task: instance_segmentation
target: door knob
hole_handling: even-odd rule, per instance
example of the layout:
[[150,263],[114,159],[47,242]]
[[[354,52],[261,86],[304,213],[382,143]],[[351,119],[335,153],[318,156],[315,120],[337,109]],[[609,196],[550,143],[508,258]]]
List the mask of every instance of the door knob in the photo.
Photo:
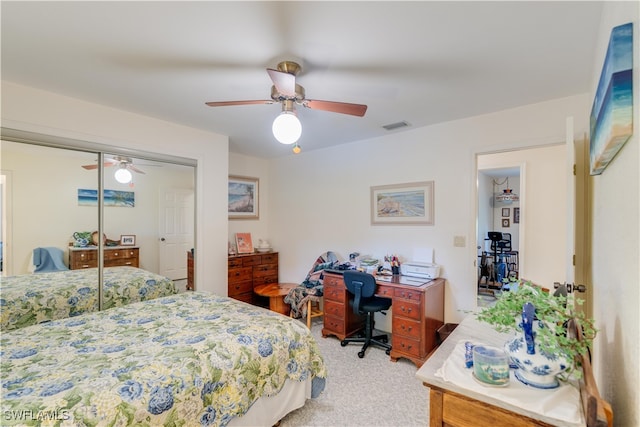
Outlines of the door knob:
[[160,240],[163,242],[166,240],[163,236]]

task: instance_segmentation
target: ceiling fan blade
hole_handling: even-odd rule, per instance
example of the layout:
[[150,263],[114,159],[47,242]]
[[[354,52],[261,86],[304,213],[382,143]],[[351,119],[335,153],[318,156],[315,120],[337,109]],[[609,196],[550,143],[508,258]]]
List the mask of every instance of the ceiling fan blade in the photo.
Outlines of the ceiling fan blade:
[[126,167],[129,169],[135,172],[143,174],[147,174],[145,172],[141,170],[130,164]]
[[[112,166],[118,162],[115,161],[110,159],[106,159],[104,163],[104,167],[108,167]],[[87,170],[92,170],[97,169],[98,165],[96,164],[92,164],[94,165],[82,165],[83,168]]]
[[362,117],[365,113],[367,109],[367,105],[338,102],[317,100],[305,100],[303,103],[304,106],[308,108],[333,112],[352,115]]
[[275,102],[272,100],[250,100],[246,101],[233,101],[211,102],[206,102],[206,105],[213,107],[222,106],[246,105],[265,104],[271,104]]
[[296,97],[295,85],[296,87],[295,79],[295,75],[286,72],[282,72],[277,70],[268,68],[267,71],[277,90],[281,94],[288,97]]

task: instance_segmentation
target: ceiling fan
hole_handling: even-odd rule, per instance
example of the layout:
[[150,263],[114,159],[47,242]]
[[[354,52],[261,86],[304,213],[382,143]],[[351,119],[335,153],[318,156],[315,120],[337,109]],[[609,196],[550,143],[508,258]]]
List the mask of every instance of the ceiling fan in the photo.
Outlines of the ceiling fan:
[[[104,160],[104,167],[108,167],[117,166],[121,169],[125,169],[142,174],[146,173],[133,165],[133,159],[126,157],[117,156],[112,159],[108,158]],[[97,169],[98,165],[96,164],[92,164],[90,165],[83,165],[82,168],[89,170]]]
[[[206,102],[206,105],[213,107],[224,106],[245,105],[282,103],[282,113],[274,120],[273,127],[274,135],[279,142],[286,144],[296,143],[301,134],[301,126],[294,109],[296,104],[307,108],[363,117],[367,109],[367,105],[330,101],[306,99],[305,94],[305,88],[296,83],[296,76],[301,71],[301,67],[298,63],[291,61],[283,61],[278,64],[276,69],[266,68],[273,83],[271,90],[271,99],[267,100],[228,101],[212,102]],[[283,122],[288,122],[283,126],[294,126],[288,132],[282,129]]]

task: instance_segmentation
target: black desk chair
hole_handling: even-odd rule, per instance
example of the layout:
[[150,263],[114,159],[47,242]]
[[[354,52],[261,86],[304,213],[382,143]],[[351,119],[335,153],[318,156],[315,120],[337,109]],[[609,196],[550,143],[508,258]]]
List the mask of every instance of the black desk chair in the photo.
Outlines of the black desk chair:
[[374,324],[374,313],[389,309],[392,303],[392,299],[374,296],[376,286],[376,282],[373,275],[356,271],[345,271],[343,277],[345,285],[349,293],[353,295],[353,299],[350,298],[349,303],[353,309],[354,313],[361,315],[366,314],[365,337],[348,337],[341,341],[341,346],[345,346],[351,342],[357,342],[364,343],[360,352],[358,352],[358,357],[363,358],[366,350],[371,345],[376,345],[386,349],[386,354],[389,355],[391,350],[387,335],[381,335],[373,336]]

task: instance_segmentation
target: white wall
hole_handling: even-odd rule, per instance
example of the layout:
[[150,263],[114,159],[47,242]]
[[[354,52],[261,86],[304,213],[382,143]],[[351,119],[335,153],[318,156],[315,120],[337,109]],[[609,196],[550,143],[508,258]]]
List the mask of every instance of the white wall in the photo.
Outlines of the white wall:
[[[477,270],[474,263],[476,258],[475,205],[473,189],[476,184],[475,157],[477,153],[564,142],[566,117],[574,116],[576,132],[581,134],[587,130],[589,98],[585,94],[472,118],[416,129],[379,138],[273,160],[269,167],[269,210],[268,231],[280,253],[280,281],[299,281],[303,279],[315,257],[327,250],[334,250],[344,257],[354,251],[379,257],[395,252],[405,260],[411,260],[414,248],[429,246],[435,248],[435,261],[442,266],[442,276],[447,279],[445,316],[447,322],[458,322],[466,315],[462,312],[476,307]],[[370,186],[404,183],[427,180],[435,180],[435,226],[374,226],[370,224]],[[466,248],[453,247],[454,235],[466,238]]]
[[640,397],[638,391],[640,380],[640,309],[640,150],[639,121],[640,89],[638,54],[640,43],[639,2],[605,2],[603,8],[604,13],[599,31],[599,43],[593,68],[591,100],[596,90],[612,27],[633,21],[634,42],[633,101],[634,133],[601,175],[592,177],[592,244],[591,263],[592,267],[593,313],[599,331],[594,348],[594,369],[601,394],[613,404],[615,426],[640,426]]
[[[230,243],[235,243],[235,233],[251,233],[254,246],[258,244],[259,239],[264,239],[272,243],[272,240],[268,230],[269,206],[269,187],[268,162],[269,161],[235,153],[229,153],[229,174],[234,175],[253,177],[259,179],[258,191],[259,215],[259,219],[239,219],[229,220],[228,239]],[[275,246],[273,250],[279,250]]]
[[8,82],[2,80],[2,127],[17,129],[104,144],[131,149],[173,155],[197,160],[196,191],[196,232],[196,290],[210,291],[226,295],[227,289],[226,261],[228,228],[227,209],[228,137],[90,103]]

